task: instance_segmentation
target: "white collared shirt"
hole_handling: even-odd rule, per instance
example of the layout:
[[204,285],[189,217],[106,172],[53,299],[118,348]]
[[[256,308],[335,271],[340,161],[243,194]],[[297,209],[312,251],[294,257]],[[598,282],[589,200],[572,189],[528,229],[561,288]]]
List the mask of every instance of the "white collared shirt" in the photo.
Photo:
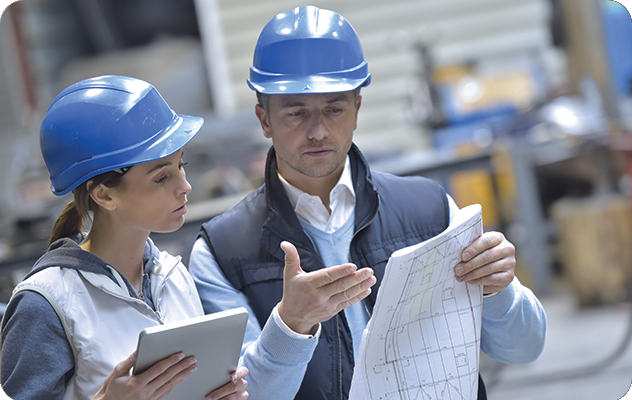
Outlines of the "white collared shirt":
[[356,199],[351,176],[349,157],[346,157],[345,165],[339,180],[330,193],[329,206],[331,210],[331,214],[318,196],[311,195],[297,188],[289,183],[279,174],[279,177],[284,187],[288,197],[297,215],[304,220],[315,227],[325,232],[330,233],[334,232],[344,224],[354,211]]

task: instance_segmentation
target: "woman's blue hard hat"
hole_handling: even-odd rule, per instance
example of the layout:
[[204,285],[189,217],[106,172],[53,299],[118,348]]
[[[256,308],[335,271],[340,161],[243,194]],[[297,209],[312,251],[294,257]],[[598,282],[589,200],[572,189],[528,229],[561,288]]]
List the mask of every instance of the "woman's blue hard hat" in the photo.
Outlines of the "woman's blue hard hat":
[[64,195],[92,177],[109,171],[166,157],[178,151],[198,133],[204,122],[203,118],[177,114],[170,108],[154,86],[142,80],[124,76],[109,75],[86,79],[71,85],[58,94],[51,104],[41,125],[40,140],[42,154],[50,175],[52,193],[56,195]]

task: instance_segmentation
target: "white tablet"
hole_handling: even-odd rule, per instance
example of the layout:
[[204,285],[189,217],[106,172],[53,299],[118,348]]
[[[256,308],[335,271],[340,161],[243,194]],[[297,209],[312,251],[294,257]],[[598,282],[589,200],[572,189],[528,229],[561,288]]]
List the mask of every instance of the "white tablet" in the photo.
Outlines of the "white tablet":
[[248,313],[244,307],[238,308],[148,328],[142,331],[139,336],[134,369],[134,374],[142,373],[157,362],[178,352],[182,352],[187,356],[194,356],[197,361],[197,370],[187,377],[166,396],[164,400],[202,400],[214,390],[230,382],[230,375],[237,367],[248,318]]

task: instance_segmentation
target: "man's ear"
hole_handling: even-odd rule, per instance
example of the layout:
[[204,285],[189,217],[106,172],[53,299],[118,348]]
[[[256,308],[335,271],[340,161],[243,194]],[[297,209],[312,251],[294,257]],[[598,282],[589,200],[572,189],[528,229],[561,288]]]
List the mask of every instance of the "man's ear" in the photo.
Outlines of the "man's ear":
[[95,203],[107,210],[111,211],[115,210],[117,206],[116,203],[111,195],[111,189],[102,184],[98,185],[95,189],[91,189],[92,181],[89,181],[86,187],[89,192],[92,199]]
[[355,121],[354,130],[357,129],[357,123],[359,111],[361,105],[362,97],[363,96],[359,95],[358,96],[356,100],[355,115]]
[[271,130],[270,125],[269,118],[263,107],[259,104],[255,104],[255,113],[260,122],[263,132],[264,136],[267,138],[271,138]]

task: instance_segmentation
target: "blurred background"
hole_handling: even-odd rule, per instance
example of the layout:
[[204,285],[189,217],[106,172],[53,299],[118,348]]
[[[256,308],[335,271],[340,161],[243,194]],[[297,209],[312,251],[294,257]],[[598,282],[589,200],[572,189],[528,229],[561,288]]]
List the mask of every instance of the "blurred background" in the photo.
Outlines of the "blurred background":
[[[371,85],[362,89],[363,105],[354,139],[375,169],[403,175],[422,174],[443,183],[460,207],[476,202],[483,205],[485,230],[501,230],[517,247],[517,276],[540,297],[548,315],[549,329],[545,351],[535,363],[509,366],[483,357],[481,368],[490,399],[620,399],[632,384],[632,311],[631,298],[632,252],[632,19],[623,5],[611,0],[375,0],[315,1],[310,4],[339,12],[349,20],[359,34],[373,79]],[[193,144],[186,148],[187,175],[193,187],[186,224],[176,233],[151,235],[159,247],[187,259],[200,223],[232,206],[262,182],[264,158],[270,144],[263,136],[254,114],[255,94],[245,85],[259,31],[274,15],[303,4],[288,0],[19,0],[8,7],[0,18],[0,305],[7,302],[13,288],[45,250],[52,223],[70,197],[53,197],[39,147],[39,126],[50,102],[59,91],[78,80],[104,74],[130,75],[153,83],[175,112],[203,116],[207,122]]]

